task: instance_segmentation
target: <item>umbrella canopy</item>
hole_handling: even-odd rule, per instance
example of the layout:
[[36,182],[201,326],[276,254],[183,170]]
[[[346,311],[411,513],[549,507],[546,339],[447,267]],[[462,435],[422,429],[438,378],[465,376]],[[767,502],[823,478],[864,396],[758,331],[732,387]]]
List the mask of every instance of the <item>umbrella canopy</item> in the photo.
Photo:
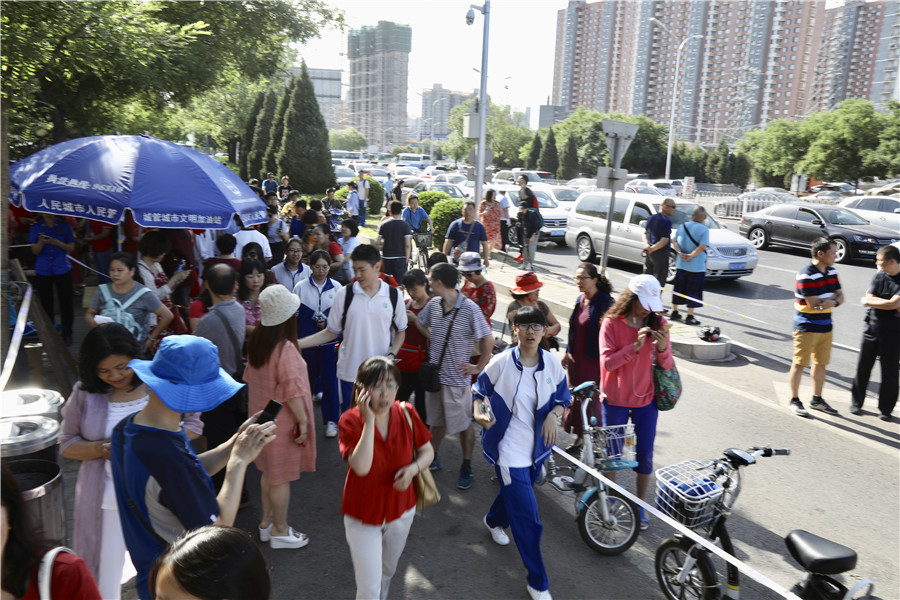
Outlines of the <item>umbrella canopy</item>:
[[148,136],[107,135],[80,138],[61,142],[16,162],[10,167],[11,201],[31,211],[84,218],[116,224],[124,218],[125,209],[130,209],[137,223],[145,227],[207,229],[225,229],[235,213],[240,216],[245,225],[255,225],[267,221],[265,204],[251,188],[221,162],[189,148]]

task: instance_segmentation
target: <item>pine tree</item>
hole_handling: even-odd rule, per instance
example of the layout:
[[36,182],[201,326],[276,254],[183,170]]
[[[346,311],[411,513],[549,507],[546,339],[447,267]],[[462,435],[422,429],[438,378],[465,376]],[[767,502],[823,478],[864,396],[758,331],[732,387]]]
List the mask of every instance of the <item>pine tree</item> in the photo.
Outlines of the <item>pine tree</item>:
[[329,146],[328,131],[315,96],[313,86],[305,63],[303,63],[300,77],[292,90],[289,106],[285,117],[283,142],[276,156],[276,162],[279,173],[290,175],[292,184],[303,193],[320,194],[335,182]]
[[533,138],[531,148],[526,166],[527,170],[533,170],[537,168],[542,149],[542,141],[538,130]]
[[550,128],[539,156],[538,167],[541,171],[546,171],[555,175],[559,168],[559,156],[554,131]]
[[263,167],[266,172],[274,172],[280,182],[280,177],[275,158],[277,152],[280,148],[283,140],[285,116],[289,105],[291,93],[295,85],[294,77],[292,77],[280,94],[278,100],[275,111],[275,116],[270,133],[270,139],[264,156]]
[[239,171],[241,179],[247,182],[250,178],[248,164],[248,159],[251,148],[257,120],[265,98],[266,92],[260,91],[257,96],[251,109],[241,140],[239,164]]
[[249,178],[265,179],[265,173],[263,165],[266,150],[268,146],[269,138],[276,108],[277,98],[275,90],[269,90],[257,117],[252,143],[248,155],[248,170]]
[[579,175],[579,166],[577,150],[577,142],[574,135],[570,135],[566,142],[559,170],[557,175],[558,179],[566,181],[575,178]]

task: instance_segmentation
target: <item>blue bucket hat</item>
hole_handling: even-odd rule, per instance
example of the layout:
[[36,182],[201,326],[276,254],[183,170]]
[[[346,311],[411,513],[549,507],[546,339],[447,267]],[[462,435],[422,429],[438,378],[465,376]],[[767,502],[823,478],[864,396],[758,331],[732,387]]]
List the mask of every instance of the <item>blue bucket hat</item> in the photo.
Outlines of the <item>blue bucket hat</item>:
[[156,394],[167,408],[179,413],[208,412],[237,393],[243,385],[237,382],[219,366],[219,358],[216,346],[207,339],[189,335],[174,335],[163,339],[153,360],[131,360],[129,366]]

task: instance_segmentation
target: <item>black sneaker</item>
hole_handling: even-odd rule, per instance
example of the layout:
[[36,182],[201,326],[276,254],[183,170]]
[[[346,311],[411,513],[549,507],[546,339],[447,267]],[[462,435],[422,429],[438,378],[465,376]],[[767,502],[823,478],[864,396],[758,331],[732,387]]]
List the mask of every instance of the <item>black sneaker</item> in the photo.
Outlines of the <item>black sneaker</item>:
[[690,325],[700,325],[700,321],[696,319],[693,315],[689,315],[685,320],[685,324]]
[[681,321],[682,317],[680,313],[676,310],[673,310],[669,316],[670,317],[668,317],[670,321]]
[[795,414],[802,417],[808,417],[809,415],[808,411],[804,407],[802,403],[799,399],[795,398],[790,401],[789,405],[789,409]]
[[862,410],[860,406],[853,404],[852,403],[850,407],[848,410],[849,413],[857,416],[862,415]]
[[879,419],[886,422],[891,422],[892,418],[890,414],[880,414]]
[[833,408],[823,399],[814,397],[810,404],[810,408],[816,410],[824,412],[830,415],[837,415],[838,411]]

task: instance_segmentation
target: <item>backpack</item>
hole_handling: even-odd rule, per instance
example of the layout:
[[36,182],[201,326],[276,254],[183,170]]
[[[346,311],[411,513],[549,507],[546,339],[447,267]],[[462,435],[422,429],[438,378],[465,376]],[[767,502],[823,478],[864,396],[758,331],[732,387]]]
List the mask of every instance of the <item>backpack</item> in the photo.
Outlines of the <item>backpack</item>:
[[[389,285],[389,292],[392,308],[392,318],[391,327],[398,332],[398,328],[394,320],[394,316],[396,312],[397,305],[399,301],[399,291],[394,287]],[[348,311],[353,299],[355,295],[352,290],[352,282],[346,286],[351,288],[346,294],[342,316],[341,325],[342,332],[344,330]]]
[[109,284],[101,284],[99,288],[103,296],[105,302],[105,306],[100,313],[101,316],[109,317],[114,321],[124,326],[136,339],[140,339],[140,336],[142,328],[131,313],[126,310],[145,293],[151,291],[146,287],[142,287],[123,304],[119,300],[112,298],[109,289]]
[[544,219],[542,215],[538,209],[529,209],[528,212],[534,216],[535,231],[538,232],[544,227],[545,223]]

